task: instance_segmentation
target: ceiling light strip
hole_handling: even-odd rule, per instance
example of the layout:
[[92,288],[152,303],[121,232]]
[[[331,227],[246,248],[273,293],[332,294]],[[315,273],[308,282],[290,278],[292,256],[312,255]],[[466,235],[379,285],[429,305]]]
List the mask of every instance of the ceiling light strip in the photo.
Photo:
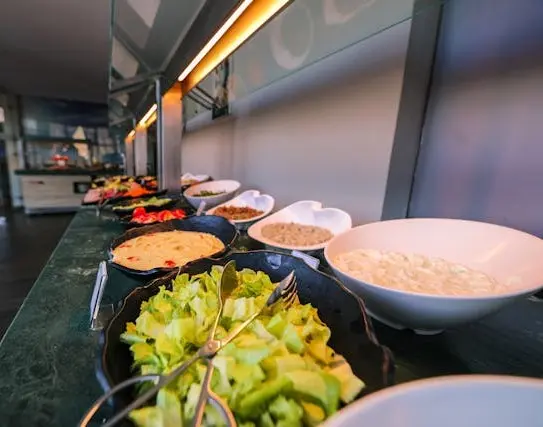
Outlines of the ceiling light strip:
[[[180,77],[182,85],[182,92],[186,93],[195,86],[223,61],[230,55],[274,16],[284,8],[291,0],[253,0],[249,6],[245,8],[244,13],[238,14],[235,22],[229,24],[229,31],[221,31],[222,27],[216,34],[221,34],[221,37],[216,40],[213,47],[202,57],[189,73],[183,72]],[[200,54],[195,58],[200,58]]]
[[145,127],[149,126],[147,124],[147,122],[153,115],[156,112],[157,108],[157,104],[153,104],[151,107],[139,122],[139,126]]
[[183,81],[194,69],[200,62],[211,50],[237,20],[243,13],[253,2],[253,0],[244,0],[240,5],[229,17],[226,21],[211,38],[204,47],[189,64],[186,68],[180,75],[178,78],[179,81]]

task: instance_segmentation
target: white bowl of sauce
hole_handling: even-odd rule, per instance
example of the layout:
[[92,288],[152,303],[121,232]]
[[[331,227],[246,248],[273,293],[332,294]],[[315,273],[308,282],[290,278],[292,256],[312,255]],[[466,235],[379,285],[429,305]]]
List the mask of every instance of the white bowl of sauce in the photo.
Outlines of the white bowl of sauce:
[[543,287],[543,239],[514,229],[481,222],[450,219],[416,218],[377,222],[356,227],[332,239],[325,249],[325,257],[339,279],[350,289],[364,299],[369,313],[375,318],[390,326],[400,329],[412,329],[419,333],[436,333],[448,328],[479,319],[498,310],[504,306],[534,293]]

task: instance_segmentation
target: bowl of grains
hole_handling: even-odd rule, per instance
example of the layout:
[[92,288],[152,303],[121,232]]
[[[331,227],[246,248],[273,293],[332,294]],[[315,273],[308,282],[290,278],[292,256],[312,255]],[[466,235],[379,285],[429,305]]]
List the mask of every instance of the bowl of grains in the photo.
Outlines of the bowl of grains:
[[286,250],[293,250],[308,252],[322,250],[334,236],[346,231],[352,227],[352,220],[349,214],[339,209],[333,208],[323,208],[322,203],[315,201],[299,201],[255,223],[248,229],[248,233],[251,238],[264,244],[268,247]]
[[266,216],[273,210],[275,202],[273,197],[266,194],[262,194],[256,190],[249,190],[242,193],[238,196],[207,211],[207,215],[212,215],[221,216],[227,219],[241,229],[244,229],[254,222],[259,220]]

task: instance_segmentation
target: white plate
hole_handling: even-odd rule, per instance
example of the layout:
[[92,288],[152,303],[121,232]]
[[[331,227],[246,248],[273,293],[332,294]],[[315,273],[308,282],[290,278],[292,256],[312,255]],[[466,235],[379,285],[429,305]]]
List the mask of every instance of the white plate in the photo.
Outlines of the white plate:
[[303,251],[313,251],[323,249],[328,242],[324,242],[316,245],[306,246],[296,246],[282,245],[266,238],[262,235],[261,230],[265,225],[279,222],[296,223],[306,225],[318,226],[329,230],[335,235],[342,233],[352,227],[352,220],[349,214],[337,208],[323,208],[322,203],[315,201],[300,201],[290,205],[279,211],[253,224],[248,230],[249,236],[255,240],[270,246],[283,249]]
[[257,210],[264,211],[261,215],[251,218],[243,220],[229,220],[236,224],[243,224],[256,221],[266,216],[273,210],[275,202],[274,198],[271,195],[263,194],[256,190],[249,190],[242,193],[234,198],[207,211],[207,215],[214,215],[214,211],[218,208],[222,206],[249,207]]
[[[186,174],[182,175],[180,180],[182,186],[188,185],[194,185],[208,180],[209,179],[209,175],[202,174],[198,175],[194,175],[190,173],[184,173]],[[190,181],[196,181],[195,183],[191,184]]]
[[[187,200],[193,207],[197,209],[202,201],[206,201],[206,209],[214,207],[233,198],[241,185],[238,181],[230,180],[220,180],[216,181],[211,181],[193,185],[186,189],[183,194]],[[201,192],[202,191],[218,192],[223,191],[225,192],[214,196],[196,197],[193,195]]]
[[324,423],[321,427],[360,427],[364,426],[387,427],[543,427],[543,419],[540,405],[543,400],[543,380],[508,376],[475,375],[440,377],[415,381],[382,390],[361,399],[351,404]]

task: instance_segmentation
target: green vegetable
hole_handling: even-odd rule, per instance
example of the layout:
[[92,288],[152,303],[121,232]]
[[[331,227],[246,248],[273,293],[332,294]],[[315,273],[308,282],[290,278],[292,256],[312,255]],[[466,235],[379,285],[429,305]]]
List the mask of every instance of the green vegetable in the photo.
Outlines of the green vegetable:
[[157,206],[162,206],[171,202],[172,199],[168,198],[162,198],[152,197],[150,198],[141,200],[137,202],[128,205],[124,205],[114,206],[112,209],[115,211],[127,211],[132,210],[138,207]]
[[[287,309],[280,302],[260,316],[212,360],[215,368],[211,383],[211,388],[229,404],[240,426],[252,427],[316,425],[337,411],[341,401],[349,404],[365,385],[353,373],[348,363],[327,345],[331,332],[319,318],[316,309],[309,304],[303,305],[297,303]],[[140,315],[134,323],[128,323],[121,339],[129,345],[134,359],[133,369],[139,374],[170,372],[193,355],[206,340],[218,309],[217,286],[222,274],[222,267],[214,266],[210,272],[190,277],[186,274],[179,275],[172,283],[172,290],[161,287],[158,293],[142,304]],[[169,386],[158,393],[156,406],[143,408],[133,411],[130,416],[133,422],[140,427],[164,427],[189,425],[194,413],[206,367],[203,362],[198,362]],[[231,329],[264,306],[275,286],[265,273],[245,269],[237,272],[238,286],[226,302],[217,334],[224,336]],[[204,416],[204,426],[224,426],[222,417],[211,405],[207,405]]]
[[209,197],[218,195],[226,193],[226,191],[215,191],[203,190],[198,193],[194,194],[193,197]]

